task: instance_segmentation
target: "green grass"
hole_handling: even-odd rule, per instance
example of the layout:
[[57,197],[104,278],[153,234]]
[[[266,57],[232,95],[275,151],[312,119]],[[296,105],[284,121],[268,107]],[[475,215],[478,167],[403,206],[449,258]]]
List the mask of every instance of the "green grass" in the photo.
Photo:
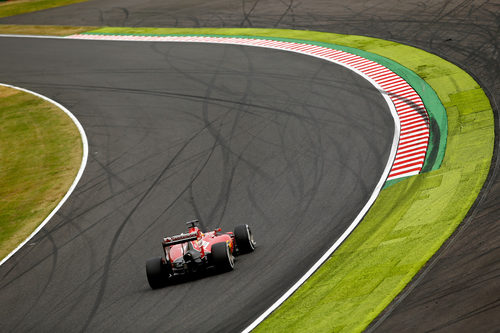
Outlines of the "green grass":
[[10,25],[0,24],[0,34],[10,34],[33,35],[63,36],[66,36],[84,32],[89,30],[96,29],[96,27],[87,27],[65,26],[26,25]]
[[0,87],[0,258],[4,258],[9,253],[30,234],[45,218],[60,201],[71,185],[80,167],[82,155],[82,144],[79,132],[72,120],[61,110],[49,103],[33,95],[9,88]]
[[393,42],[365,37],[303,31],[263,29],[172,29],[102,28],[94,31],[101,33],[160,34],[201,34],[263,36],[289,38],[331,43],[356,48],[386,57],[414,71],[432,87],[445,107],[448,118],[448,141],[440,169],[409,178],[383,190],[380,196],[361,224],[323,266],[290,298],[257,328],[255,332],[300,332],[304,331],[325,332],[358,332],[363,330],[397,295],[459,225],[475,200],[487,176],[493,151],[494,134],[493,115],[489,101],[478,85],[468,74],[445,60],[421,50]]
[[89,0],[13,0],[11,1],[6,1],[0,2],[0,18],[5,17],[17,15],[51,8],[63,6],[75,3],[83,2]]
[[358,332],[363,330],[394,298],[459,225],[475,200],[488,174],[493,149],[494,137],[493,115],[489,101],[477,83],[466,72],[438,57],[418,49],[392,42],[366,37],[304,31],[265,29],[190,29],[102,28],[94,31],[101,33],[242,35],[298,39],[336,44],[359,49],[386,57],[414,71],[433,88],[446,109],[448,120],[448,139],[441,168],[418,176],[406,179],[383,190],[380,196],[361,224],[332,256],[301,288],[255,330],[266,332],[271,331]]

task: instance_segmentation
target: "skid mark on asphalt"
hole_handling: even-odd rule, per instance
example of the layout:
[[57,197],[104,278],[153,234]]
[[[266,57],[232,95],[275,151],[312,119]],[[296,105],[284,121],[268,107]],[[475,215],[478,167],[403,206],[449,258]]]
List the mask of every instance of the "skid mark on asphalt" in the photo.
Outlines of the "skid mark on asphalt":
[[380,88],[381,94],[387,94],[396,108],[401,129],[400,136],[400,142],[392,168],[387,180],[411,176],[420,173],[424,164],[427,151],[430,130],[429,117],[421,98],[407,82],[387,68],[375,62],[350,53],[312,44],[280,41],[269,39],[261,39],[234,37],[188,36],[167,36],[94,34],[89,33],[69,36],[70,39],[130,41],[167,42],[184,42],[230,44],[268,48],[295,52],[312,56],[343,65],[359,74]]

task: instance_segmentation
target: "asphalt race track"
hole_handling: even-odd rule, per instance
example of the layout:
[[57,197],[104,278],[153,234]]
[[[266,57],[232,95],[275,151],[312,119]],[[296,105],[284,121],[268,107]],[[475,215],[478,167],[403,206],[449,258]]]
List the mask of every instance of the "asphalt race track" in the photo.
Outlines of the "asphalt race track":
[[[454,63],[464,69],[476,79],[485,90],[497,115],[500,96],[500,63],[498,59],[500,40],[500,4],[496,1],[478,0],[412,1],[380,0],[329,1],[321,0],[296,1],[292,0],[249,0],[238,2],[226,0],[215,0],[204,2],[193,0],[177,1],[155,0],[146,1],[134,0],[98,0],[4,19],[0,19],[0,23],[25,24],[60,24],[83,25],[186,27],[250,27],[303,29],[370,36],[387,39],[415,46],[436,54]],[[500,287],[498,283],[500,264],[500,233],[498,226],[500,188],[499,161],[496,154],[492,163],[492,171],[477,204],[463,223],[460,231],[453,236],[447,247],[440,251],[432,266],[421,278],[401,302],[389,307],[391,312],[385,320],[376,322],[377,331],[486,331],[500,327],[500,316],[498,316]],[[498,148],[498,127],[496,143]]]
[[[28,244],[1,267],[0,300],[2,331],[240,331],[267,308],[313,264],[355,218],[370,196],[386,165],[393,136],[393,120],[385,101],[377,90],[361,77],[340,66],[311,57],[282,51],[248,47],[182,43],[139,43],[20,38],[0,38],[0,71],[4,82],[36,91],[61,103],[73,112],[85,128],[89,141],[89,162],[78,187],[53,220]],[[192,281],[153,291],[149,288],[145,273],[145,259],[161,254],[161,236],[186,231],[184,221],[199,217],[207,228],[221,227],[231,230],[236,224],[247,223],[252,226],[258,245],[256,252],[238,258],[235,271]]]

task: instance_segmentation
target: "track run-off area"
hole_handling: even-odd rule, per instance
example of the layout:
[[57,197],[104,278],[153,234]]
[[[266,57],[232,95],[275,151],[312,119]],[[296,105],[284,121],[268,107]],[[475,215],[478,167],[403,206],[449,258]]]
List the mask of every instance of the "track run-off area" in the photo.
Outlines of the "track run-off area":
[[[401,127],[401,131],[402,135],[401,138],[398,152],[395,156],[396,159],[389,178],[395,178],[407,176],[416,174],[420,171],[424,164],[423,156],[425,156],[425,148],[427,148],[429,137],[429,119],[426,113],[423,113],[423,103],[418,94],[409,86],[407,82],[396,76],[392,76],[393,74],[384,67],[379,64],[374,63],[372,64],[370,60],[367,60],[355,55],[347,54],[342,51],[322,50],[318,50],[319,46],[304,46],[299,44],[299,46],[294,46],[292,51],[303,53],[311,52],[314,56],[319,57],[326,57],[324,58],[332,57],[334,60],[334,62],[344,62],[343,65],[347,64],[351,66],[358,71],[364,70],[369,79],[377,83],[378,86],[382,88],[382,91],[385,91],[394,105],[396,105],[396,109],[402,121]],[[97,296],[97,300],[100,301],[95,303],[86,322],[84,328],[89,328],[94,327],[91,325],[96,325],[95,328],[104,328],[109,327],[110,323],[116,324],[118,318],[112,319],[109,323],[101,320],[94,320],[94,316],[99,316],[98,312],[108,307],[102,306],[99,302],[103,302],[106,286],[107,288],[107,283],[101,282],[107,279],[101,280],[100,284],[101,288]],[[65,97],[69,99],[70,103],[74,103],[78,106],[81,101],[80,97],[76,91],[77,87],[85,87],[85,89],[97,91],[101,89],[107,91],[116,91],[121,90],[126,91],[129,93],[142,95],[141,91],[135,88],[124,88],[122,87],[118,89],[113,87],[107,87],[103,88],[98,85],[94,86],[88,83],[85,85],[77,84],[73,87],[74,91],[72,91],[73,97]],[[217,202],[212,205],[212,210],[209,214],[205,213],[206,216],[210,218],[217,218],[218,217],[221,222],[216,225],[223,225],[222,221],[225,221],[225,219],[231,219],[231,216],[225,214],[229,214],[224,210],[229,207],[227,202],[231,201],[226,197],[223,201],[225,200],[226,202],[222,204],[220,197]],[[221,132],[216,130],[212,126],[212,122],[217,122],[227,116],[227,115],[221,118],[216,118],[209,121],[210,117],[206,117],[206,106],[202,106],[202,110],[205,112],[203,115],[203,120],[209,132],[216,137],[214,144],[217,148],[220,144],[221,147],[227,147],[221,150],[223,151],[228,147],[226,144],[223,144],[224,141],[220,135]],[[32,82],[31,83],[29,79],[25,81],[21,80],[19,84],[23,83],[31,86],[31,85],[42,90],[47,90],[51,94],[58,94],[60,93],[55,93],[56,89],[65,89],[59,83],[55,84],[51,81],[52,88],[43,87],[41,82]],[[110,264],[113,263],[113,253],[116,251],[114,247],[121,233],[121,228],[119,235],[115,234],[113,240],[111,247],[111,252],[108,252],[108,256],[105,263],[105,266],[108,265],[108,268],[104,267],[104,273],[108,274],[111,268]],[[225,155],[222,152],[222,160],[224,161],[222,165],[232,158],[227,156],[237,156],[245,162],[251,164],[244,158],[246,150],[244,150],[240,155],[236,154],[229,148],[229,155]],[[184,74],[184,77],[188,77],[190,80],[194,81],[196,77],[196,70],[194,73],[190,73],[191,69],[190,67],[188,70],[184,69],[181,70],[172,66],[178,74],[180,73]],[[238,43],[242,44],[242,40],[246,43],[251,42],[261,44],[257,46],[264,46],[268,47],[271,45],[264,45],[267,42],[265,41],[257,39],[256,40],[246,39],[235,39]],[[190,282],[180,286],[175,286],[174,288],[184,289],[181,295],[185,295],[183,296],[186,297],[186,292],[185,288],[188,288],[190,283],[195,284],[203,284],[204,279],[198,281]],[[228,185],[227,181],[222,181],[221,186],[219,190],[222,192],[222,188],[226,191],[234,187],[232,178]],[[227,327],[222,328],[228,330],[239,328],[237,329],[241,329],[245,326],[240,323],[230,322]],[[199,214],[200,212],[198,205],[193,205],[193,202],[191,202],[192,207],[191,208],[195,214],[201,215],[202,220],[206,220],[208,224],[212,223],[209,219],[203,218],[203,214]],[[266,244],[270,244],[277,241],[276,236],[272,235],[275,237],[270,237],[267,239],[268,243],[264,240],[263,244],[264,244],[262,252],[259,254],[263,255],[266,248]],[[298,260],[306,265],[301,265],[301,267],[307,266],[307,262],[311,263],[315,261],[310,259],[319,256],[319,252],[315,252],[315,254],[310,256],[305,260]],[[119,181],[118,183],[122,185],[127,184],[123,179],[119,179],[116,175],[110,174],[111,177],[108,178],[108,181],[111,187],[112,179],[117,177]],[[274,41],[271,46],[271,48],[282,48],[283,46],[286,42],[280,41]],[[293,279],[291,278],[288,283],[288,284],[281,281],[280,286],[281,290],[285,290],[293,283]],[[208,93],[207,94],[211,96],[212,93],[211,88],[207,88],[209,85],[205,83],[209,81],[211,85],[218,80],[212,79],[205,82],[204,87],[208,89]],[[248,106],[248,95],[244,94],[242,98],[238,103]],[[124,214],[126,218],[125,220],[130,219],[135,212],[141,205],[135,205],[133,211],[128,215]],[[273,297],[275,298],[280,294],[276,292],[272,292],[274,296],[269,297],[268,296],[266,300],[268,305],[272,303]],[[296,162],[290,162],[290,157],[285,156],[283,160],[289,163],[289,168],[293,170],[295,167],[291,166]],[[203,37],[161,37],[164,38],[173,38],[171,39],[179,38],[183,38],[187,39],[191,38],[190,42],[194,42],[196,41],[191,39],[196,38],[205,38]],[[87,38],[91,39],[92,37],[97,38],[97,37],[90,35],[80,35],[78,36],[74,36],[71,38]],[[150,189],[148,189],[143,197],[139,196],[141,198],[140,203],[141,204],[145,201],[141,199],[147,198],[150,193]],[[149,91],[149,94],[155,95],[159,95],[162,93],[156,89]],[[219,103],[226,104],[226,99],[217,97],[215,100]],[[162,323],[160,319],[156,318],[155,324],[159,325],[151,327],[160,327]],[[300,224],[304,224],[303,220],[305,219],[305,215],[301,215],[300,217],[302,221],[297,221],[300,229]],[[302,181],[307,178],[304,168],[303,172],[298,178],[302,177]],[[372,183],[371,187],[363,185],[366,191],[371,193],[370,187],[371,188],[375,187]],[[92,271],[92,275],[91,279],[99,275],[99,273],[96,273],[99,269]],[[33,313],[34,306],[32,306],[27,314],[22,318],[28,317],[30,313]],[[237,167],[227,169],[223,168],[222,169],[234,173]],[[197,99],[196,95],[186,95],[184,97]],[[150,230],[147,232],[157,236],[161,234]],[[180,221],[170,221],[168,222],[175,230],[174,223]],[[217,69],[222,68],[227,64],[221,64],[219,61]],[[92,69],[97,72],[103,70],[103,67],[99,67],[98,71],[96,67]],[[363,122],[363,118],[355,117],[356,121],[359,122],[359,121]],[[107,135],[108,146],[110,141],[113,141],[110,136]],[[291,223],[280,226],[286,228],[292,225]],[[128,322],[125,327],[133,327],[132,323]],[[297,226],[293,226],[292,229],[296,229],[292,231],[298,233]],[[317,226],[315,223],[307,226],[310,227],[316,228]],[[245,149],[251,145],[248,141],[245,144]],[[316,219],[312,218],[313,222],[320,221],[321,217]],[[224,277],[210,277],[210,279],[221,279]],[[316,238],[312,237],[309,241],[303,243],[312,243],[312,240]],[[326,108],[328,103],[325,103],[325,106],[320,109],[324,111]],[[236,127],[236,122],[233,123],[233,128],[240,126],[240,122]],[[298,138],[294,138],[295,145],[299,142]],[[102,35],[98,38],[107,39],[105,38],[112,38],[108,36],[102,37]],[[393,187],[400,187],[405,184],[397,184]],[[266,215],[264,211],[260,212],[261,217]],[[40,298],[36,301],[38,302],[42,300],[43,297],[40,293]],[[335,97],[335,101],[329,105],[334,105],[338,101]],[[205,163],[210,163],[211,155]],[[161,173],[159,178],[157,180],[167,174]],[[26,71],[24,74],[27,78],[30,77]],[[219,212],[222,206],[224,208],[223,213]],[[178,329],[184,329],[185,327],[181,326],[177,326]],[[152,239],[155,240],[155,238],[148,235],[148,239]],[[207,298],[213,297],[213,294],[208,294]],[[324,244],[323,248],[328,245],[331,245],[332,241],[328,244]],[[211,185],[206,185],[205,189],[209,189]],[[278,245],[278,247],[287,247],[282,244]],[[163,292],[167,294],[170,292],[165,289]],[[193,196],[191,184],[190,195]],[[255,205],[261,209],[262,209],[262,205]],[[365,92],[367,88],[364,88],[360,91]],[[112,124],[105,124],[108,126],[116,126]],[[439,145],[439,140],[433,143]],[[161,230],[165,228],[158,227],[157,230]],[[224,127],[223,121],[219,126]],[[305,154],[308,150],[307,149],[301,153]],[[141,120],[138,118],[133,118],[140,122]],[[282,249],[283,253],[287,253],[285,249]],[[160,300],[157,300],[158,304],[162,304]],[[254,318],[258,311],[254,311]],[[283,145],[283,136],[280,141]],[[321,146],[324,147],[324,142],[321,142]],[[291,173],[296,175],[297,170]],[[325,148],[320,150],[323,154]],[[123,229],[125,226],[122,224],[120,227]],[[190,140],[195,140],[190,138],[187,143],[190,143]],[[325,95],[321,95],[322,98],[326,98]],[[343,106],[345,106],[350,103],[344,103]],[[96,163],[102,164],[100,163],[96,158]],[[321,176],[321,182],[325,181]],[[141,237],[145,237],[143,233],[141,233]],[[154,38],[152,37],[140,37],[143,38]],[[319,75],[320,71],[314,72]],[[157,50],[156,52],[161,53],[163,52]],[[47,283],[46,288],[51,284]],[[54,43],[64,43],[62,41]],[[231,132],[233,136],[236,132]],[[259,262],[254,260],[254,264]],[[216,150],[211,149],[212,153]],[[269,263],[270,267],[274,264]],[[293,276],[296,280],[297,275]],[[74,308],[78,307],[75,303]],[[134,104],[135,106],[139,106],[139,104]],[[46,237],[41,236],[43,240]],[[232,295],[234,296],[236,293],[235,291]],[[20,322],[17,322],[17,325],[20,325]],[[224,53],[224,59],[229,59],[226,58]],[[52,256],[48,255],[47,259]],[[180,93],[176,93],[176,95],[180,95]],[[360,172],[356,176],[360,176]],[[289,233],[288,237],[292,237]],[[132,244],[128,246],[132,248]],[[278,262],[275,266],[279,266]],[[137,269],[137,273],[141,271]],[[96,281],[100,281],[98,277]],[[263,302],[261,298],[259,302]],[[234,316],[234,312],[230,315]],[[364,324],[366,327],[366,319]],[[395,89],[391,92],[390,89]],[[382,135],[377,132],[377,135]],[[301,187],[305,186],[302,183]],[[296,244],[298,239],[295,239]],[[53,265],[56,265],[53,260]],[[100,78],[103,80],[108,80],[106,79]],[[228,88],[226,86],[223,90]],[[359,96],[363,94],[356,94]],[[365,106],[369,104],[366,102]],[[218,169],[216,166],[214,170]],[[250,211],[248,208],[246,212]],[[62,221],[65,219],[61,217]],[[127,245],[124,247],[128,249]],[[252,67],[253,71],[253,65],[248,68]],[[362,161],[361,159],[356,162]],[[197,174],[196,179],[199,177]],[[182,220],[181,216],[178,217]],[[247,260],[246,258],[241,261]],[[154,49],[157,47],[151,47]],[[152,70],[149,67],[148,70]],[[86,79],[90,81],[90,78]],[[311,106],[307,106],[308,109]],[[270,111],[274,111],[271,108]],[[416,145],[414,146],[408,146],[410,145]],[[181,153],[182,150],[177,153]],[[105,163],[104,166],[108,166]],[[59,222],[63,224],[65,222]],[[337,230],[338,233],[341,230]],[[54,268],[57,266],[53,266],[53,270]],[[215,288],[211,290],[217,290]],[[252,303],[248,303],[249,306]],[[80,312],[80,310],[74,312]],[[64,325],[60,326],[64,328]],[[103,324],[105,326],[99,326]],[[353,99],[350,100],[352,103]],[[372,106],[369,107],[371,110]],[[440,162],[437,166],[439,167]],[[358,96],[354,98],[359,98]],[[258,102],[254,104],[259,104]],[[120,156],[119,158],[124,158]],[[364,155],[363,159],[366,157]],[[103,169],[105,167],[101,166]],[[169,171],[171,169],[166,169]],[[343,188],[345,191],[345,186]],[[237,216],[239,214],[234,214]],[[302,268],[302,273],[304,270]],[[112,161],[107,161],[110,162],[112,163]],[[252,199],[255,200],[255,197]],[[189,48],[190,46],[186,46]],[[370,103],[372,102],[370,99]],[[224,193],[227,195],[228,193]],[[325,203],[329,201],[327,200]],[[339,207],[345,208],[341,206]],[[94,282],[98,284],[100,283]],[[241,303],[239,306],[241,307]],[[275,87],[274,85],[271,86]],[[322,141],[323,139],[319,140]],[[297,190],[298,188],[294,189]],[[24,275],[25,273],[21,274]],[[206,40],[203,41],[206,42]],[[278,75],[284,75],[280,74]],[[248,93],[248,91],[245,92]],[[342,100],[342,98],[339,99]],[[96,107],[96,105],[93,106]],[[443,139],[443,137],[440,138]],[[345,198],[342,199],[345,200]],[[342,203],[345,204],[345,202]],[[96,260],[96,258],[93,259]],[[213,293],[216,294],[216,292]],[[79,294],[82,295],[82,293]],[[241,299],[238,300],[241,301]],[[255,301],[254,304],[255,307]],[[188,309],[182,309],[187,310]],[[247,309],[244,310],[247,311]]]

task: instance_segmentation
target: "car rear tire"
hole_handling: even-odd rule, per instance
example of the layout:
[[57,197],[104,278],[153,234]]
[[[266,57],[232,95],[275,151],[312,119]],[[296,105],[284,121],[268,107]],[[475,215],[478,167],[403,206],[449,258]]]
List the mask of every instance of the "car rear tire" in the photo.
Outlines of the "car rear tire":
[[234,258],[230,250],[229,245],[225,242],[221,242],[212,245],[211,251],[212,261],[213,259],[213,264],[217,270],[217,271],[221,272],[225,272],[230,271],[234,269]]
[[236,244],[239,251],[242,254],[251,252],[255,250],[255,242],[253,238],[252,232],[247,224],[243,224],[241,225],[237,225],[234,229],[234,235]]
[[155,257],[150,259],[146,263],[146,269],[147,277],[149,284],[152,289],[157,289],[166,286],[169,278],[169,274],[167,266],[164,262],[162,257]]

